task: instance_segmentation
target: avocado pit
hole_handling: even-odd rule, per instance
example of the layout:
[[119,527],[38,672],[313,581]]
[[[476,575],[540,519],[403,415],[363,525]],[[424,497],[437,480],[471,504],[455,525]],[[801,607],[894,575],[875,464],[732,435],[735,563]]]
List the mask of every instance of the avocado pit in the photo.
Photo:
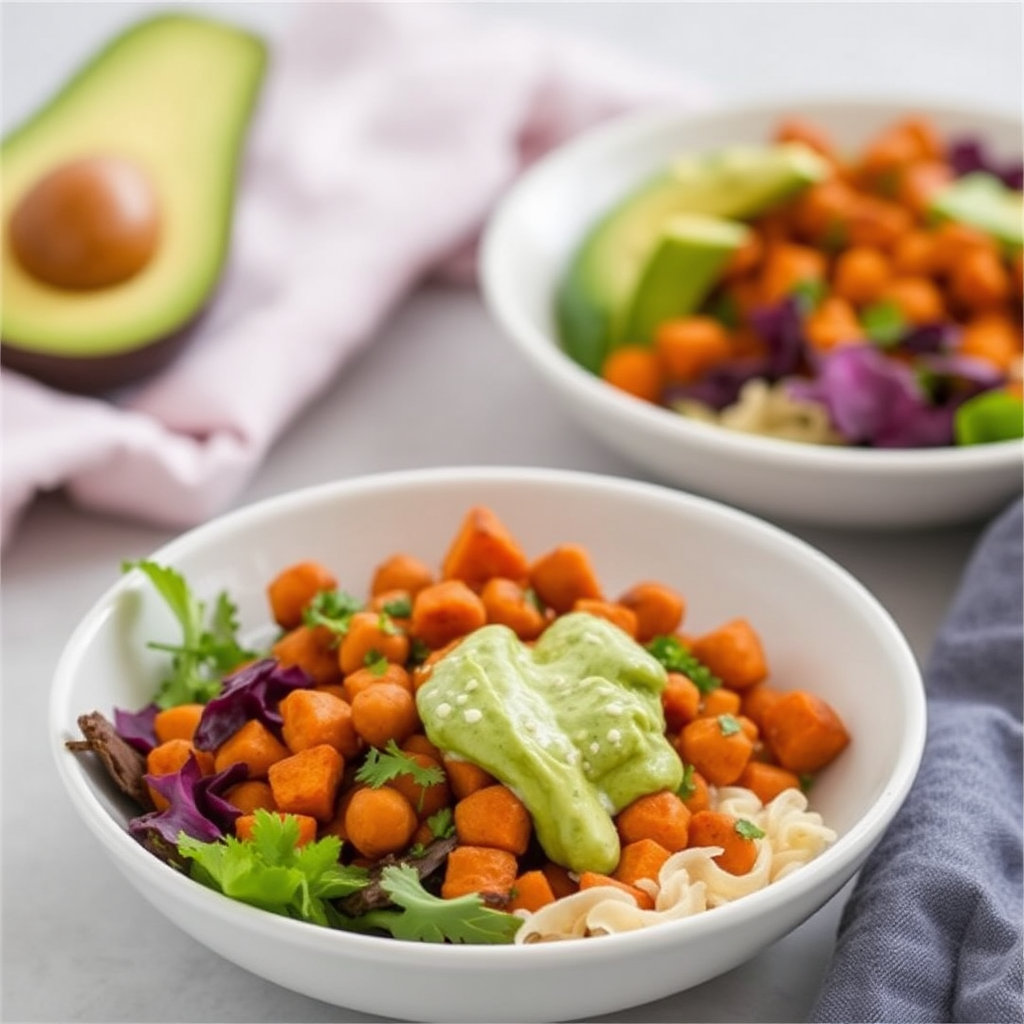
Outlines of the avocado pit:
[[10,216],[9,237],[13,253],[24,270],[39,282],[60,289],[82,291],[112,287],[133,278],[149,263],[157,249],[160,232],[160,211],[156,194],[148,175],[136,164],[121,157],[99,156],[77,159],[53,169],[28,190]]

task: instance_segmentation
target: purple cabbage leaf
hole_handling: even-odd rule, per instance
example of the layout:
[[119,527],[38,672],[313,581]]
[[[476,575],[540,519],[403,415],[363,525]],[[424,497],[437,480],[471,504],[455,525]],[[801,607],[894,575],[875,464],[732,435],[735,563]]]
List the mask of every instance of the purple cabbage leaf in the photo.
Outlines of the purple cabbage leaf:
[[236,763],[215,774],[203,776],[196,756],[192,754],[178,772],[161,775],[146,775],[145,780],[155,791],[168,800],[170,806],[164,810],[150,812],[130,820],[128,832],[148,850],[167,862],[181,865],[182,861],[177,852],[178,837],[181,832],[203,841],[216,841],[233,832],[234,824],[242,812],[223,797],[224,792],[248,776],[248,767],[243,763]]
[[274,659],[266,658],[246,666],[224,680],[221,692],[206,704],[193,738],[194,746],[200,750],[213,750],[253,718],[259,720],[279,737],[282,720],[278,707],[279,702],[292,690],[312,687],[313,681],[305,671],[296,666],[284,668]]

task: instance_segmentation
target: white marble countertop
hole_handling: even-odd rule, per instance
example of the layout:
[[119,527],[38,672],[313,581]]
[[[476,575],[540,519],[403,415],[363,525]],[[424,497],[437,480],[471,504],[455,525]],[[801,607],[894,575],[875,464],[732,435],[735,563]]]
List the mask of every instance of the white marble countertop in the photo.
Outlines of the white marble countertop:
[[[356,1021],[366,1017],[298,995],[259,979],[214,955],[150,910],[148,903],[125,883],[75,816],[53,767],[46,734],[49,681],[61,646],[82,614],[116,577],[122,559],[143,556],[170,538],[167,530],[83,513],[55,493],[34,503],[3,559],[2,1018],[21,1021]],[[643,473],[607,451],[569,418],[499,335],[472,290],[426,286],[397,309],[370,345],[287,431],[235,504],[240,505],[304,485],[376,471],[433,465],[526,464],[574,468],[641,478]],[[1019,113],[1021,6],[989,3],[814,3],[540,4],[478,4],[471,13],[485,18],[514,16],[595,35],[704,81],[723,102],[771,96],[850,94],[918,96],[977,103]],[[862,533],[790,527],[859,577],[893,614],[920,660],[925,660],[981,524],[903,533]],[[795,1021],[807,1018],[830,954],[845,891],[792,934],[742,966],[689,992],[602,1019],[621,1021]],[[18,122],[115,30],[153,4],[3,4],[3,129]],[[206,3],[205,10],[276,33],[290,16],[285,4]],[[416,429],[424,386],[428,383],[436,426],[428,433]],[[438,369],[459,364],[460,378]]]

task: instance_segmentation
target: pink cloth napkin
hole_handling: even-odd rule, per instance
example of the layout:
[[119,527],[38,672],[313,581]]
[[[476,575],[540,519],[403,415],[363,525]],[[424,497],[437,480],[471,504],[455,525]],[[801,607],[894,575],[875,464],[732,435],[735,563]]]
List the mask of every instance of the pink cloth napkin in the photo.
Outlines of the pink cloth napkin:
[[576,38],[545,34],[460,10],[385,4],[302,4],[282,39],[272,44],[270,68],[251,130],[236,210],[231,261],[216,299],[184,353],[163,374],[115,400],[73,397],[5,370],[0,376],[3,433],[2,544],[36,493],[61,487],[82,507],[174,527],[193,526],[224,509],[247,481],[276,437],[373,334],[389,310],[416,282],[464,257],[496,199],[524,167],[558,143],[612,115],[643,104],[706,105],[704,89]]

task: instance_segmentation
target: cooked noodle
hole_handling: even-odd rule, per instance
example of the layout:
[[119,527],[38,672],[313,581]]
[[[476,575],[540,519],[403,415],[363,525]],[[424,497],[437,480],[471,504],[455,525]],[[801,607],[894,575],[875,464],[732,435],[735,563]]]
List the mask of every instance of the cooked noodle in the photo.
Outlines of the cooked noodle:
[[638,885],[655,896],[654,910],[640,909],[629,893],[609,886],[589,888],[560,899],[531,914],[520,912],[525,919],[515,938],[520,944],[627,932],[700,913],[759,890],[806,864],[834,841],[837,833],[825,826],[820,815],[807,809],[806,795],[795,789],[787,789],[765,806],[754,793],[741,787],[725,787],[711,791],[713,809],[750,821],[765,833],[763,838],[753,840],[758,844],[758,856],[749,872],[737,876],[718,867],[713,858],[722,852],[720,847],[689,848],[671,855],[662,866],[657,882],[640,881]]

